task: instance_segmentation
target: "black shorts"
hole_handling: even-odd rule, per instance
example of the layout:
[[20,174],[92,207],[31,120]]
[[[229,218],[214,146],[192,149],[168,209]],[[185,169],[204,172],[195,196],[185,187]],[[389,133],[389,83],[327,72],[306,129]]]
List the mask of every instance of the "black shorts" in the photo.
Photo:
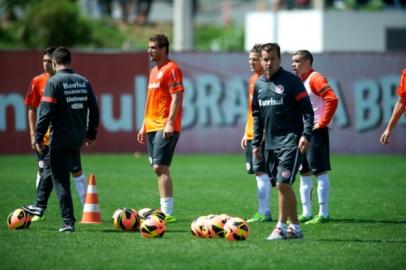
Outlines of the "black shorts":
[[174,132],[172,136],[167,139],[163,139],[163,131],[157,131],[153,132],[147,133],[147,146],[149,157],[149,161],[151,165],[164,165],[169,167],[171,163],[175,149],[177,143],[179,138],[180,134],[179,132]]
[[303,156],[296,145],[289,147],[280,149],[270,150],[266,150],[266,161],[268,172],[271,178],[271,179],[275,179],[277,183],[283,183],[291,185],[294,183],[296,174],[297,172]]
[[[44,146],[44,147],[41,152],[37,152],[37,155],[38,165],[40,173],[42,173],[45,167],[46,168],[50,168],[49,162],[49,158],[46,158],[49,152],[49,146]],[[76,173],[80,171],[82,171],[81,164],[81,160],[80,151],[79,154],[72,155],[71,162],[71,173]]]
[[[247,140],[246,143],[245,153],[246,159],[246,169],[248,174],[253,174],[259,172],[266,172],[265,167],[265,163],[264,158],[260,159],[260,160],[253,156],[252,151],[252,140]],[[264,157],[264,147],[262,147],[262,155],[260,156]]]
[[314,176],[324,172],[331,170],[330,164],[329,139],[329,132],[327,127],[323,128],[314,130],[313,133],[310,146],[303,159],[302,163],[300,167],[300,173],[305,174],[311,172]]

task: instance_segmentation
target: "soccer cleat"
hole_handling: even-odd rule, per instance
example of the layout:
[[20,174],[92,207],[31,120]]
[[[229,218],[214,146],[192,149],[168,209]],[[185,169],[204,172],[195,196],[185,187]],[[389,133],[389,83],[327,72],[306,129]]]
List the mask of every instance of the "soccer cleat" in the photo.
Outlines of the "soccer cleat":
[[289,227],[287,231],[287,239],[303,239],[304,236],[302,231],[301,230],[297,231],[295,230],[291,227]]
[[27,212],[27,213],[31,215],[36,216],[42,217],[45,210],[45,208],[40,207],[34,204],[30,205],[21,207]]
[[176,222],[176,217],[172,216],[173,215],[166,214],[165,217],[165,221],[168,223],[172,223]]
[[313,216],[305,217],[307,216],[302,215],[298,217],[298,219],[300,223],[304,223],[313,219]]
[[74,225],[70,225],[64,224],[63,227],[62,226],[59,230],[59,232],[74,232],[75,230],[75,229]]
[[269,240],[286,240],[287,238],[287,236],[286,231],[278,227],[275,227],[273,231],[266,239]]
[[306,225],[317,224],[322,224],[327,223],[331,220],[330,219],[329,217],[325,217],[318,215],[317,216],[309,221],[305,222]]
[[36,215],[32,216],[31,222],[42,221],[46,220],[45,219],[45,216],[43,215],[44,216],[39,216]]
[[272,221],[272,219],[271,215],[264,215],[257,212],[257,214],[256,212],[252,218],[247,220],[248,223],[258,222],[256,223],[264,222],[268,222]]

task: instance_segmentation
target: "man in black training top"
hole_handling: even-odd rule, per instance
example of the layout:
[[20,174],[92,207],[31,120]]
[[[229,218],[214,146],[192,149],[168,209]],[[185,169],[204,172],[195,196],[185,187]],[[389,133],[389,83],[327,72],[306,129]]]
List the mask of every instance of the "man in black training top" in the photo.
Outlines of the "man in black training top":
[[[69,50],[63,47],[59,47],[52,53],[52,63],[55,70],[56,74],[48,80],[39,108],[39,116],[36,127],[36,146],[39,152],[44,148],[43,140],[49,126],[51,126],[51,137],[49,149],[50,165],[53,184],[56,190],[60,207],[61,214],[64,223],[59,232],[72,232],[76,229],[74,228],[75,220],[70,187],[69,175],[71,165],[73,160],[80,161],[80,149],[83,144],[90,145],[94,144],[99,122],[99,111],[95,96],[89,81],[69,68],[71,61],[71,55]],[[39,207],[24,207],[31,214],[37,214],[44,211]]]
[[[262,46],[261,53],[261,62],[265,73],[255,83],[253,96],[252,107],[254,122],[253,155],[261,155],[261,141],[265,139],[265,157],[270,176],[275,177],[277,182],[279,209],[279,219],[273,231],[267,239],[272,240],[297,239],[303,238],[297,215],[296,198],[292,186],[303,154],[308,148],[312,133],[314,113],[306,90],[299,77],[281,68],[281,58],[279,45],[275,43],[267,43]],[[287,225],[288,219],[291,222],[288,229]]]

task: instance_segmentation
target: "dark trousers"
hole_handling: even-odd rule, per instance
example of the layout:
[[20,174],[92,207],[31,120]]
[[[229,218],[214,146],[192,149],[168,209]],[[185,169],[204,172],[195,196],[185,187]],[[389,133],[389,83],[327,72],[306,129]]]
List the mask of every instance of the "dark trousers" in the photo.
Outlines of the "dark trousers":
[[43,172],[42,172],[36,192],[36,205],[41,207],[45,209],[47,207],[48,201],[49,198],[53,188],[53,184],[52,179],[50,164],[49,152],[49,148],[47,147],[42,150],[44,151],[43,152],[44,156],[42,157],[44,164]]
[[71,149],[55,148],[51,146],[49,154],[52,179],[57,195],[60,207],[61,215],[66,225],[72,225],[75,223],[74,212],[71,193],[70,184],[70,174],[71,162],[75,157],[80,156],[80,149]]

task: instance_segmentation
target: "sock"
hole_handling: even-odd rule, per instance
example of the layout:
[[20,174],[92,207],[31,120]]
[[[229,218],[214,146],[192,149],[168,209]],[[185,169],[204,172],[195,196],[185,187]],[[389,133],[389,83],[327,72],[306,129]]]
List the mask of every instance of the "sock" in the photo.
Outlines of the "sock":
[[312,177],[310,176],[300,176],[300,194],[302,205],[302,212],[303,216],[308,217],[312,216],[312,204],[311,200],[312,182]]
[[279,221],[278,222],[276,226],[276,227],[281,229],[282,231],[286,232],[287,228],[287,224],[285,223],[283,223]]
[[329,197],[330,183],[329,179],[328,174],[322,174],[324,175],[320,175],[317,177],[318,181],[318,185],[317,189],[319,204],[319,216],[327,217],[329,216],[328,205]]
[[173,197],[167,197],[165,198],[160,198],[161,211],[165,214],[172,215],[173,211],[173,207],[174,201]]
[[82,174],[82,175],[78,177],[74,177],[74,181],[77,193],[79,197],[82,204],[83,206],[85,202],[86,188],[86,184],[84,174]]
[[38,171],[36,178],[36,188],[37,190],[40,180],[41,177],[39,172]]
[[301,228],[299,224],[290,224],[289,227],[290,227],[296,232],[300,232],[301,230]]
[[263,175],[256,176],[257,186],[258,209],[258,213],[265,215],[270,214],[270,188],[271,190],[270,180],[269,176],[266,174],[261,174]]

